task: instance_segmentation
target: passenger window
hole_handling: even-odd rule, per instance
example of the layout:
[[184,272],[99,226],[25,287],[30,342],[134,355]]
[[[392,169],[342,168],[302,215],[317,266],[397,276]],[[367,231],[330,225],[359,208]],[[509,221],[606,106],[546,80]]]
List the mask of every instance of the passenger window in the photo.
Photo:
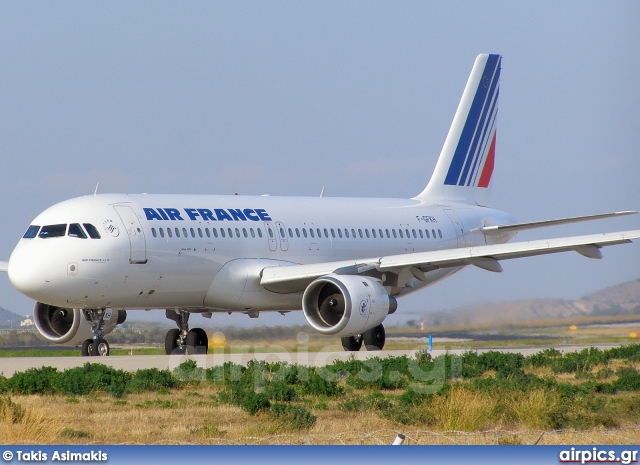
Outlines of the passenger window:
[[324,229],[324,234],[325,238],[328,238],[329,237],[328,232],[328,231],[325,227]]
[[425,229],[426,238],[429,239],[430,239],[430,234],[428,229]]
[[383,233],[382,229],[379,229],[379,237],[382,238],[383,238]]
[[29,226],[27,230],[23,236],[23,238],[30,239],[34,238],[37,236],[39,229],[40,231],[40,226],[32,225],[30,226]]
[[151,228],[151,231],[154,238],[158,237],[157,236],[157,233],[155,228]]
[[172,230],[169,228],[167,228],[167,234],[169,238],[172,238]]
[[165,234],[164,235],[164,230],[163,228],[159,228],[159,233],[161,238],[164,238]]
[[358,233],[360,238],[364,238],[363,237],[362,229],[358,229]]
[[440,229],[438,229],[438,232],[439,238],[443,239],[442,238],[442,233]]
[[178,229],[176,226],[175,231],[176,238],[180,238],[180,234],[179,227]]
[[307,238],[307,233],[306,228],[303,228],[302,231],[304,237]]
[[317,237],[320,238],[322,237],[321,231],[318,227],[317,229]]
[[186,228],[182,228],[183,235],[186,239],[188,237],[188,233]]
[[412,234],[414,238],[417,238],[417,234],[415,229],[412,229]]
[[216,228],[212,228],[212,231],[214,238],[218,238],[218,233]]
[[210,238],[210,232],[208,228],[204,228],[206,229],[204,230],[207,238]]
[[400,229],[398,230],[400,238],[404,238],[403,231]]
[[356,238],[355,228],[354,230],[352,227],[351,231],[353,239],[354,238]]
[[194,238],[195,238],[195,232],[193,228],[190,228],[191,237]]
[[43,226],[40,232],[38,237],[42,238],[61,237],[65,236],[67,228],[67,224],[59,224],[55,225],[51,225]]
[[268,233],[270,238],[274,238],[274,236],[273,232],[271,228],[268,228]]
[[293,236],[293,232],[291,228],[288,228],[288,233],[290,238],[294,237]]
[[432,234],[432,235],[434,239],[437,238],[436,233],[434,229],[431,230]]
[[423,234],[422,230],[418,230],[419,235],[421,239],[423,238]]
[[311,238],[314,238],[314,232],[312,228],[311,227],[309,231]]
[[410,236],[410,233],[408,229],[405,230],[406,234],[406,236],[409,240]]
[[296,235],[299,239],[300,237],[300,232],[298,228],[295,228]]
[[243,234],[245,238],[248,238],[248,233],[246,228],[243,228]]
[[390,233],[388,229],[385,230],[386,234],[386,237],[389,238],[390,238]]
[[221,228],[220,230],[220,234],[222,238],[225,238],[226,237],[224,228]]
[[240,235],[240,233],[239,228],[235,228],[236,236],[238,238],[242,237]]
[[332,238],[333,238],[337,237],[335,236],[335,232],[333,228],[330,229]]
[[263,237],[263,234],[261,229],[257,229],[258,236],[261,238]]
[[68,236],[78,238],[86,239],[88,237],[87,236],[80,226],[80,225],[76,223],[74,224],[70,224],[69,227],[68,232]]
[[342,234],[341,229],[339,229],[337,230],[339,238],[342,238]]
[[397,234],[395,229],[392,229],[393,237],[396,238],[397,238]]
[[370,238],[369,230],[367,229],[365,229],[365,234],[367,238]]
[[255,238],[255,232],[253,228],[250,228],[250,233],[252,238]]
[[200,238],[204,238],[203,237],[202,229],[200,228],[198,228],[198,234]]
[[231,228],[228,228],[227,233],[228,231],[228,237],[231,238],[233,237],[233,233]]
[[278,229],[280,230],[280,234],[281,238],[285,238],[286,236],[284,229],[281,227]]
[[348,238],[350,237],[349,234],[348,228],[347,230],[345,227],[345,237]]

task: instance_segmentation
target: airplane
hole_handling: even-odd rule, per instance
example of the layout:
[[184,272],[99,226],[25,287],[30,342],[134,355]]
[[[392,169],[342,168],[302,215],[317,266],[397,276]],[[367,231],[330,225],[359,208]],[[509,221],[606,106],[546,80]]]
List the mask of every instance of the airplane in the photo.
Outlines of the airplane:
[[501,260],[572,251],[590,258],[602,258],[601,247],[628,243],[640,237],[640,230],[509,243],[517,231],[634,214],[630,211],[521,223],[509,214],[488,207],[495,159],[498,100],[502,57],[497,54],[480,54],[475,62],[431,178],[422,192],[410,199],[303,197],[196,195],[96,194],[63,201],[43,211],[31,223],[6,262],[0,264],[15,288],[35,301],[34,320],[39,333],[52,343],[79,346],[83,356],[108,356],[110,348],[105,336],[126,319],[126,311],[161,309],[178,327],[166,332],[165,354],[206,354],[209,340],[204,329],[189,327],[189,317],[195,313],[210,318],[214,312],[240,312],[254,318],[267,311],[289,312],[302,309],[309,326],[321,334],[338,337],[346,351],[381,350],[385,343],[384,319],[397,310],[397,298],[435,283],[470,265],[494,272],[502,272]]

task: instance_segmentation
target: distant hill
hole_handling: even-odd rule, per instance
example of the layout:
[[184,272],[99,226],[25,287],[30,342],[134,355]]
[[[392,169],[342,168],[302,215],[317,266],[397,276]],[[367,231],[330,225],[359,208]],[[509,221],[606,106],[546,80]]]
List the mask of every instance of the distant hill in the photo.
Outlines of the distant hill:
[[24,320],[24,316],[21,316],[10,311],[0,307],[0,328],[11,328],[13,325],[13,328],[20,328],[20,321]]
[[581,316],[599,316],[640,315],[640,279],[603,289],[577,300],[547,299],[519,300],[515,301],[486,303],[449,310],[436,312],[428,314],[421,322],[428,326],[454,326],[474,324],[493,324],[506,325],[526,321],[560,319]]

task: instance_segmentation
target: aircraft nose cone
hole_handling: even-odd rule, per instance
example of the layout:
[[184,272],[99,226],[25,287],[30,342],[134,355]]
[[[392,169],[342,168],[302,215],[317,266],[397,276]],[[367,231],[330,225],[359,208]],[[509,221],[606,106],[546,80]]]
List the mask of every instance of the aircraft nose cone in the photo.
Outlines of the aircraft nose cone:
[[17,290],[35,300],[39,300],[42,291],[46,289],[50,283],[51,275],[51,270],[48,270],[40,264],[38,260],[21,247],[17,247],[11,255],[8,264],[8,276],[11,283]]

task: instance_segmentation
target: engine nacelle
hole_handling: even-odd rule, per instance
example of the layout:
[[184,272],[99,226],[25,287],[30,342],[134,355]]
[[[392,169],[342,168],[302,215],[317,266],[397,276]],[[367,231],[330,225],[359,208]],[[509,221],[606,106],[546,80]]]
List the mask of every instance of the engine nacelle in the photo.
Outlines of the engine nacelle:
[[[34,307],[34,322],[40,334],[52,343],[73,346],[81,345],[84,340],[91,339],[93,335],[90,322],[85,315],[83,309],[72,309],[57,307],[46,304],[37,301]],[[122,310],[114,311],[107,308],[103,326],[102,328],[105,335],[111,333],[116,325],[124,322],[126,318],[126,311]]]
[[377,281],[368,277],[330,274],[317,279],[308,286],[304,293],[302,302],[304,315],[310,325],[319,332],[328,335],[336,335],[341,337],[358,335],[379,325],[387,316],[395,311],[397,307],[396,299],[388,294],[382,285]]

